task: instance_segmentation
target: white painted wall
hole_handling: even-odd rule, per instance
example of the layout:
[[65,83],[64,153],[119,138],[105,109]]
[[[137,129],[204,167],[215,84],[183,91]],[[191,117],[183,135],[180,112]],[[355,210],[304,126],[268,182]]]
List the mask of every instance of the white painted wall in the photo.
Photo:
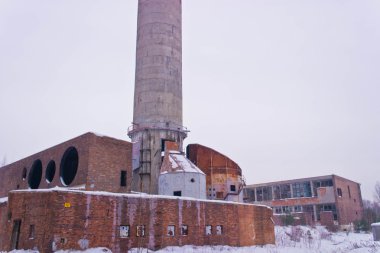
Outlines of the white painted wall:
[[[200,199],[206,199],[206,176],[200,173],[182,172],[171,172],[165,173],[160,174],[159,179],[159,195],[164,195],[173,196],[174,191],[182,191],[182,196],[186,197],[190,197]],[[193,178],[195,182],[190,182]]]

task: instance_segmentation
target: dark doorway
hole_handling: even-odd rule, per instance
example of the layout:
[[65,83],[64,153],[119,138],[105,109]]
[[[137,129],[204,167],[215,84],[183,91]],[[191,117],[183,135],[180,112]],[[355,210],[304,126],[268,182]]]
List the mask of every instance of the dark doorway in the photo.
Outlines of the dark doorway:
[[14,220],[12,233],[11,242],[11,250],[18,249],[19,237],[20,234],[21,220]]

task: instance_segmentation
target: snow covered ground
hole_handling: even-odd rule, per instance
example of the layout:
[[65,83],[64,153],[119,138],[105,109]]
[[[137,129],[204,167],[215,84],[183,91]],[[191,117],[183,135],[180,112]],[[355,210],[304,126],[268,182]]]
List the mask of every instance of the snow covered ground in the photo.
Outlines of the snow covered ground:
[[[349,233],[347,234],[343,232],[333,233],[328,232],[325,228],[321,227],[313,228],[302,226],[296,227],[276,227],[276,245],[272,245],[248,247],[209,246],[197,247],[199,246],[169,247],[155,252],[158,253],[218,253],[222,252],[235,253],[245,253],[249,252],[256,253],[380,253],[380,242],[374,242],[372,234],[356,233]],[[110,253],[109,249],[101,248],[85,250],[84,253]],[[152,251],[145,249],[131,249],[129,253],[152,253]],[[11,251],[14,253],[37,253],[37,251],[22,251]],[[78,253],[81,251],[58,251],[58,253]]]

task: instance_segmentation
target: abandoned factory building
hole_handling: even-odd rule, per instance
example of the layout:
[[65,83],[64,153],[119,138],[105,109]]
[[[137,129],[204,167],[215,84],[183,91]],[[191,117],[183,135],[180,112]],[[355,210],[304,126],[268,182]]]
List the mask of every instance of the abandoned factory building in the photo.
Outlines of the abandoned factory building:
[[296,222],[312,225],[318,223],[332,228],[351,229],[353,222],[361,219],[363,211],[363,204],[361,195],[360,184],[336,175],[325,176],[299,179],[259,184],[248,185],[244,190],[244,201],[248,203],[258,203],[267,205],[273,207],[274,217],[277,224],[281,224],[283,215],[291,214],[296,218]]

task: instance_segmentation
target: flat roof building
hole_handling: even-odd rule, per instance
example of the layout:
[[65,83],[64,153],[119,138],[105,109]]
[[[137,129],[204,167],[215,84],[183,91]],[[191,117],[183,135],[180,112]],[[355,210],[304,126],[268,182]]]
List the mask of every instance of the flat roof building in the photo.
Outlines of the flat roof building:
[[310,225],[318,223],[331,227],[346,229],[355,221],[361,219],[363,210],[363,206],[360,187],[360,184],[336,175],[328,175],[326,176],[314,177],[249,185],[244,188],[244,201],[247,203],[258,203],[271,206],[277,223],[281,223],[281,217],[287,214],[294,215],[300,223],[304,223]]

